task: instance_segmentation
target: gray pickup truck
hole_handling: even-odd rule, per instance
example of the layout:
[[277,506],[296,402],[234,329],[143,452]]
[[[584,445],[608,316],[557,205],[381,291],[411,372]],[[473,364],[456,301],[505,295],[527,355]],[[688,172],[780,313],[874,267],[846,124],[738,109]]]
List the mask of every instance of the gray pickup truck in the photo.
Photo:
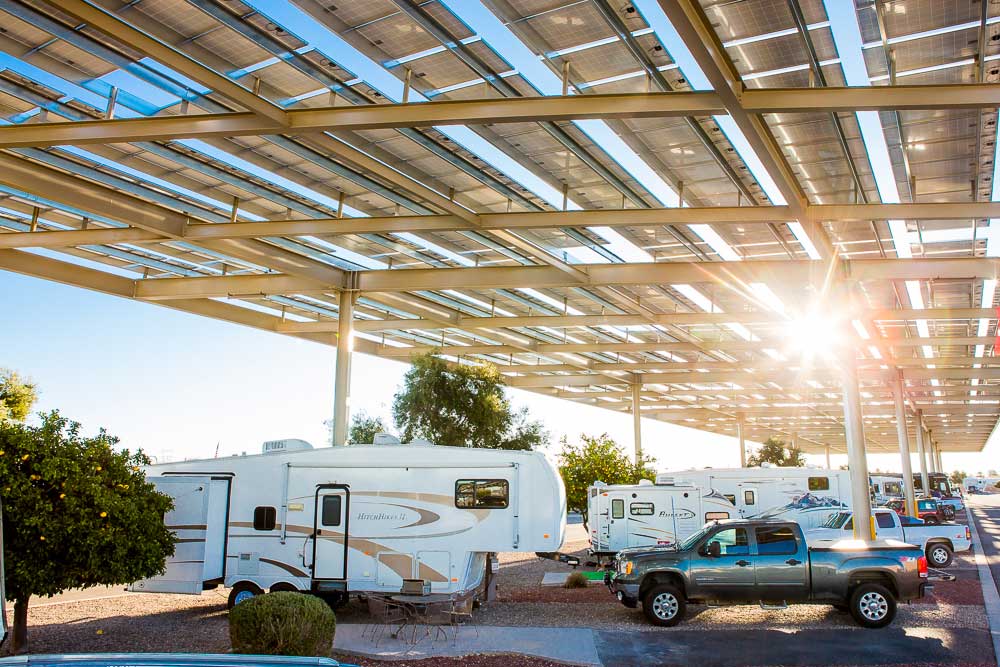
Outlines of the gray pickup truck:
[[852,540],[822,542],[809,548],[797,523],[771,520],[736,520],[710,523],[675,547],[632,548],[620,551],[604,582],[626,607],[635,608],[640,602],[647,620],[656,625],[672,626],[682,621],[687,603],[786,605],[792,603],[827,604],[849,612],[860,626],[874,629],[889,625],[895,616],[897,602],[922,597],[933,588],[927,581],[927,560],[919,548],[897,542],[883,541],[867,544]]

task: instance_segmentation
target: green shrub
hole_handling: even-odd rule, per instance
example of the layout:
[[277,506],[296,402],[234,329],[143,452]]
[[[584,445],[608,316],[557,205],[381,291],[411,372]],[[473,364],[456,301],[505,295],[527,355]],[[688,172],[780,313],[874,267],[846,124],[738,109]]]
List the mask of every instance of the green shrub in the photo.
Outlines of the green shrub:
[[255,597],[236,605],[229,612],[229,625],[232,648],[235,653],[266,655],[316,656],[329,656],[334,638],[336,623],[335,614],[325,602],[315,596],[294,592],[275,592]]
[[575,571],[570,573],[563,585],[566,588],[585,588],[589,585],[589,580],[583,572]]

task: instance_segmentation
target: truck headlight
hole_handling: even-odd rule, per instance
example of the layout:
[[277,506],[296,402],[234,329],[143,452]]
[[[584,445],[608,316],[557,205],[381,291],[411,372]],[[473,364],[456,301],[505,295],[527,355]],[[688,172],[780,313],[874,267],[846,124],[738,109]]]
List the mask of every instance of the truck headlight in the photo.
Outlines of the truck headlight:
[[632,575],[634,564],[631,560],[627,560],[620,563],[619,570],[622,573],[626,575]]

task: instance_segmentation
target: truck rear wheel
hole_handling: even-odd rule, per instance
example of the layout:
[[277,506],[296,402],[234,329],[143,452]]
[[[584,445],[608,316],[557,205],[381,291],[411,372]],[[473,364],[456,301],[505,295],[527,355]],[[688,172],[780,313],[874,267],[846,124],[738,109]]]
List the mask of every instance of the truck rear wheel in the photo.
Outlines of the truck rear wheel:
[[675,586],[668,584],[660,584],[654,586],[647,592],[642,601],[643,611],[647,619],[652,624],[665,627],[671,627],[677,625],[683,618],[686,608],[686,602],[683,595]]
[[864,628],[881,628],[891,624],[896,614],[896,601],[892,594],[886,587],[876,583],[863,583],[853,590],[850,601],[850,612],[856,623]]
[[952,563],[953,557],[953,552],[946,543],[935,543],[928,546],[926,552],[927,560],[932,567],[939,568],[947,567]]

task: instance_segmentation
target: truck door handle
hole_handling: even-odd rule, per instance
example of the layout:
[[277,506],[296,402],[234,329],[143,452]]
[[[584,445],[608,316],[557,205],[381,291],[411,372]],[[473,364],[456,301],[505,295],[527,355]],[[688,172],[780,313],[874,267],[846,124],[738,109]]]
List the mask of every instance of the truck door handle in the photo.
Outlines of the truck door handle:
[[802,562],[794,558],[788,559],[785,563],[792,566],[800,564]]
[[741,567],[745,567],[751,564],[750,561],[742,560],[738,560],[735,564]]

